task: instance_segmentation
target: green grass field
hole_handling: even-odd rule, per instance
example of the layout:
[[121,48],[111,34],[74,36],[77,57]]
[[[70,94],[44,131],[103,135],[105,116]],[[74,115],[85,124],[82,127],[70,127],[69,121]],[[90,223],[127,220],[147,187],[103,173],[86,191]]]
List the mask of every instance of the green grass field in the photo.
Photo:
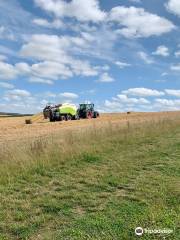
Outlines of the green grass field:
[[[140,125],[128,124],[125,128],[118,124],[114,125],[110,123],[103,127],[94,126],[86,130],[70,131],[52,136],[48,139],[38,139],[25,144],[15,143],[1,147],[0,156],[0,239],[37,239],[49,240],[53,239],[72,240],[85,239],[100,240],[163,239],[180,240],[180,231],[179,227],[180,217],[180,120],[171,121],[165,120],[163,121],[139,124]],[[135,235],[134,229],[139,226],[150,229],[170,229],[174,232],[170,234],[144,234],[142,238]]]

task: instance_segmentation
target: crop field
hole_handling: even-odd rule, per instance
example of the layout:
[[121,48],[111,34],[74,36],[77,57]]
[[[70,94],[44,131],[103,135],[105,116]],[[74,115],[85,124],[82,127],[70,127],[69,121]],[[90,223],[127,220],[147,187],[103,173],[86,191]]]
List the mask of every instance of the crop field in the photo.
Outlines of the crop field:
[[134,233],[136,226],[151,230],[158,229],[170,230],[169,233],[144,233],[140,239],[161,239],[178,240],[180,235],[180,216],[180,112],[163,112],[161,113],[132,113],[104,114],[98,119],[72,121],[51,123],[42,118],[30,125],[26,125],[24,120],[30,117],[0,117],[0,240],[26,239],[31,240],[82,240],[131,240],[140,238]]
[[137,123],[154,121],[155,122],[160,120],[169,119],[175,119],[180,116],[180,112],[164,112],[160,113],[134,113],[128,114],[124,113],[102,114],[100,118],[96,119],[86,120],[62,122],[51,123],[47,120],[44,120],[42,115],[39,120],[31,125],[25,125],[25,119],[29,119],[32,117],[10,117],[0,116],[0,142],[12,141],[19,140],[31,139],[36,138],[42,136],[47,136],[68,130],[76,131],[78,129],[87,128],[94,125],[103,127],[109,123],[114,125],[119,124],[123,126],[129,123]]

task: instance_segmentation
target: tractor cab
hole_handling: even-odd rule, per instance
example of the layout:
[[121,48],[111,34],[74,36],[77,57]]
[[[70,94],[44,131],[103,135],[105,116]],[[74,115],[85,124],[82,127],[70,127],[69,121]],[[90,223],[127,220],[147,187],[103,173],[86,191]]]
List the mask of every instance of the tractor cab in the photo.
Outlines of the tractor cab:
[[80,110],[85,111],[90,110],[94,110],[94,104],[80,104]]
[[90,103],[92,104],[81,104],[79,105],[79,109],[78,113],[80,118],[95,118],[99,116],[99,113],[94,110],[94,104]]

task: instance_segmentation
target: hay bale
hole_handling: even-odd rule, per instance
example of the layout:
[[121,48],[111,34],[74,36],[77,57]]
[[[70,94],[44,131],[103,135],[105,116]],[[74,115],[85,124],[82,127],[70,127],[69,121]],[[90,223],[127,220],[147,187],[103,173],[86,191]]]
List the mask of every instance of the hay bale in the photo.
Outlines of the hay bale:
[[26,119],[25,122],[27,124],[32,124],[32,120],[30,119]]

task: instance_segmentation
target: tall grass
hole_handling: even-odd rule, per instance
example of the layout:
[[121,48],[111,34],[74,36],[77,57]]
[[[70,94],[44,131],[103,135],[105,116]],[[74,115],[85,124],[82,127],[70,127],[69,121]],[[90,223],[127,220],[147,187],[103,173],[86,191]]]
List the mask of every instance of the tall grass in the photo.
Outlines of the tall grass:
[[141,137],[161,134],[161,135],[176,128],[179,123],[179,119],[162,119],[160,118],[155,120],[149,120],[146,122],[142,122],[126,121],[122,123],[112,123],[111,121],[101,124],[93,124],[89,127],[72,130],[64,130],[48,136],[39,137],[20,141],[6,142],[0,145],[0,183],[10,182],[15,177],[19,174],[23,174],[33,168],[39,165],[42,167],[59,164],[85,152],[92,151],[90,152],[103,151],[108,148],[108,142],[111,142],[116,139],[124,144],[128,144],[128,142],[136,141],[136,138]]
[[[178,239],[179,233],[178,229],[179,193],[178,186],[180,146],[180,119],[161,119],[145,122],[126,121],[122,122],[108,122],[101,124],[94,123],[86,128],[66,129],[49,136],[28,140],[6,143],[0,146],[0,239],[82,239],[103,239],[107,240],[114,239],[135,239],[134,228],[138,226],[153,228],[166,228],[173,229],[173,234],[165,236],[166,239]],[[161,235],[147,235],[142,239],[163,239]]]

